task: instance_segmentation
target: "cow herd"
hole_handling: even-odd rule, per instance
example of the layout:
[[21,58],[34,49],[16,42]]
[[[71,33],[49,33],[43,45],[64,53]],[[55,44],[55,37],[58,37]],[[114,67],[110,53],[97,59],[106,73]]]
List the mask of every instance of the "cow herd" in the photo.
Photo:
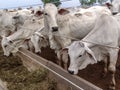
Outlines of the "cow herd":
[[[29,50],[35,53],[41,53],[41,47],[51,46],[49,47],[54,50],[56,54],[59,61],[59,65],[63,64],[65,69],[71,74],[78,74],[78,70],[81,70],[85,68],[90,64],[92,64],[96,63],[100,61],[104,61],[105,65],[104,68],[104,72],[103,76],[107,76],[106,75],[109,70],[111,76],[110,79],[109,89],[115,90],[115,78],[116,64],[118,56],[119,49],[120,43],[120,16],[119,12],[120,2],[119,0],[113,0],[113,2],[111,3],[106,3],[107,6],[93,6],[89,8],[85,9],[84,8],[70,9],[63,9],[57,8],[54,4],[50,3],[49,3],[44,6],[44,10],[42,10],[38,7],[33,9],[25,9],[14,11],[10,11],[0,10],[0,27],[1,45],[6,56],[10,56],[11,53],[15,54],[19,49],[21,47]],[[67,65],[68,65],[68,60],[70,60],[69,68]],[[115,14],[117,15],[112,15]]]

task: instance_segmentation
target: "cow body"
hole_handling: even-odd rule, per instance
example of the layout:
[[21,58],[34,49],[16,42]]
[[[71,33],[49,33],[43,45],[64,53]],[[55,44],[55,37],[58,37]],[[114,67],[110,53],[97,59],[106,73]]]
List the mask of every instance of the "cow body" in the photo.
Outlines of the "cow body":
[[[45,22],[45,23],[49,30],[50,35],[51,33],[51,38],[52,36],[54,37],[53,33],[59,34],[62,36],[60,37],[57,37],[56,44],[58,39],[62,38],[60,39],[64,41],[62,42],[62,41],[58,43],[62,43],[64,46],[63,47],[67,46],[71,42],[66,42],[68,41],[72,41],[70,40],[63,40],[67,38],[62,37],[64,35],[65,36],[72,37],[77,39],[81,39],[85,36],[94,28],[95,22],[99,15],[100,15],[105,12],[109,14],[111,14],[109,10],[105,7],[100,7],[98,6],[89,8],[89,9],[80,10],[80,12],[65,14],[67,15],[62,15],[58,14],[57,8],[52,4],[46,4],[44,12],[48,14],[49,15],[45,15],[45,17],[44,17],[46,21]],[[53,28],[55,27],[58,27],[58,32],[54,32]],[[51,48],[55,49],[55,46],[51,44]],[[52,43],[51,39],[50,42]]]
[[[109,10],[105,7],[92,7],[88,9],[83,9],[79,10],[79,12],[68,13],[67,11],[68,14],[63,15],[59,14],[57,9],[55,5],[51,4],[46,4],[45,7],[44,11],[45,27],[49,32],[49,37],[50,47],[55,50],[55,51],[59,53],[57,54],[59,59],[60,59],[59,51],[63,48],[71,44],[72,41],[77,39],[81,39],[87,35],[94,27],[96,22],[96,20],[100,14],[101,15],[103,13],[111,14]],[[71,37],[73,38],[70,38]]]
[[[89,34],[80,41],[76,41],[71,44],[68,48],[68,53],[70,57],[70,64],[69,69],[68,69],[71,74],[77,74],[79,69],[80,70],[83,69],[87,67],[87,65],[91,64],[96,63],[101,60],[104,60],[106,62],[109,55],[110,60],[109,61],[109,65],[107,61],[108,66],[108,70],[111,72],[110,87],[108,88],[115,89],[115,80],[114,76],[116,69],[116,65],[118,54],[119,49],[118,48],[120,44],[119,45],[120,37],[120,27],[118,21],[113,16],[104,14],[102,15],[101,15],[99,19],[98,19],[94,28]],[[93,49],[92,48],[97,48],[97,56]],[[105,70],[106,73],[107,68],[107,66],[104,70]],[[87,58],[84,57],[87,56]],[[100,59],[98,59],[99,56]]]
[[106,2],[107,7],[110,9],[113,14],[114,15],[120,12],[120,1],[118,0],[112,0],[112,4],[110,1]]
[[17,49],[18,51],[18,49],[26,40],[30,39],[33,33],[34,33],[42,27],[44,26],[43,19],[39,20],[41,21],[37,20],[33,20],[32,18],[30,19],[25,21],[24,25],[16,32],[11,35],[7,37],[3,37],[2,42],[1,42],[4,53],[4,55],[9,56],[11,52],[15,52],[13,51],[15,50],[16,53],[16,49],[14,49],[16,47]]
[[15,30],[15,26],[13,25],[14,21],[12,17],[14,16],[9,13],[10,12],[1,11],[0,14],[0,33],[1,35],[0,36],[8,36],[10,32],[14,32]]

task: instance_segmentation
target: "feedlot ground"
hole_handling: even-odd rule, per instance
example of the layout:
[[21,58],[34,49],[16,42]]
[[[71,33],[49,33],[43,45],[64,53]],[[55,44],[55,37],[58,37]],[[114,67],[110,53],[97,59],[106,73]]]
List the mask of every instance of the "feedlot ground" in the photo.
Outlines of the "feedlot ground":
[[[83,70],[80,70],[78,76],[79,76],[90,82],[103,89],[103,90],[107,90],[107,89],[109,82],[109,74],[106,74],[108,75],[104,78],[101,77],[103,69],[103,65],[105,65],[101,62],[98,63],[93,65],[86,66],[88,67]],[[57,63],[57,58],[53,50],[52,50],[48,47],[46,48],[42,48],[42,53],[39,55],[42,56],[44,58],[45,58],[56,63]],[[117,70],[115,75],[116,83],[116,90],[120,90],[120,58],[119,56],[117,64],[116,67],[117,65]],[[120,52],[119,55],[120,57]]]
[[19,57],[14,56],[10,56],[8,57],[4,56],[2,51],[0,48],[0,78],[4,83],[5,81],[6,87],[7,85],[8,90],[57,90],[56,87],[56,82],[48,77],[48,70],[41,68],[37,70],[30,72],[28,71],[26,67],[24,67],[22,62]]

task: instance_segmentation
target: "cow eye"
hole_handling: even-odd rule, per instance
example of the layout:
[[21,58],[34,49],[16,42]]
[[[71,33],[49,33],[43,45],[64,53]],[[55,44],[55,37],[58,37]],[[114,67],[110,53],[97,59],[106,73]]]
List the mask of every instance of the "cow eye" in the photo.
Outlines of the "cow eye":
[[79,55],[79,57],[82,57],[82,55]]
[[10,41],[8,42],[12,43],[14,42]]
[[48,15],[46,12],[44,15]]

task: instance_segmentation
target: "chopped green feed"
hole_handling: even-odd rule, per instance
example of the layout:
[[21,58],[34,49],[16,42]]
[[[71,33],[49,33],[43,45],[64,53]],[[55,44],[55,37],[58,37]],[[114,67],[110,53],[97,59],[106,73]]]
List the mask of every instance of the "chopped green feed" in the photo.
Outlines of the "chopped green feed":
[[28,71],[27,68],[24,67],[22,63],[22,62],[19,57],[15,56],[10,56],[8,57],[4,56],[2,51],[0,51],[0,77],[3,81],[7,83],[7,86],[8,90],[56,90],[56,85],[57,87],[55,80],[49,79],[48,74],[48,70],[42,68],[41,70],[41,68],[35,71],[31,72]]

